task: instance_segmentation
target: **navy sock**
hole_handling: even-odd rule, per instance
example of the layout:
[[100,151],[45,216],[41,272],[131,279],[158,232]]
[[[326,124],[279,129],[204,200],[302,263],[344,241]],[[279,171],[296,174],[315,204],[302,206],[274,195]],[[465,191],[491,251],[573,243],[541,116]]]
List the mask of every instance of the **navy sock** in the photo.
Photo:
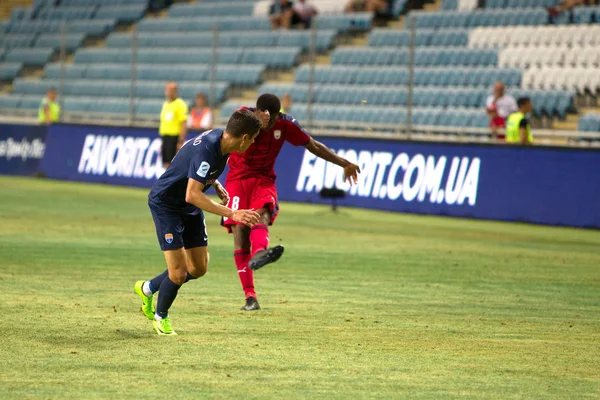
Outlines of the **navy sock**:
[[160,317],[164,318],[168,316],[168,312],[175,299],[177,296],[178,291],[181,286],[175,283],[167,276],[162,282],[159,290],[159,294],[156,308],[156,312]]
[[150,289],[152,293],[156,293],[159,289],[164,279],[168,277],[168,270],[165,270],[165,271],[149,281]]
[[[150,289],[152,293],[156,293],[159,289],[164,279],[168,277],[168,270],[165,270],[165,271],[154,278],[150,280]],[[191,274],[187,273],[186,279],[184,283],[198,278],[192,276]]]

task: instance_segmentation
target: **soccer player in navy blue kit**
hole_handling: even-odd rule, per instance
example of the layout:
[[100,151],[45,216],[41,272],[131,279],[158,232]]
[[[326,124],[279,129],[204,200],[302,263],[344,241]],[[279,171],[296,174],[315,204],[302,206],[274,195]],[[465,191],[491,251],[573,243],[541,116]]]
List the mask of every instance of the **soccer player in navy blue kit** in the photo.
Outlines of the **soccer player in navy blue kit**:
[[[178,152],[165,172],[154,185],[148,196],[148,202],[154,221],[159,242],[167,263],[167,270],[150,281],[137,281],[133,290],[142,298],[142,312],[153,321],[154,330],[160,335],[176,335],[167,312],[176,298],[179,289],[185,282],[203,276],[207,271],[209,256],[207,245],[208,240],[203,212],[205,211],[228,218],[251,227],[258,222],[259,215],[251,210],[233,210],[225,206],[229,199],[227,193],[216,179],[225,169],[230,153],[235,151],[244,152],[250,147],[258,134],[262,124],[258,116],[248,110],[238,110],[231,116],[225,129],[214,129],[186,142]],[[223,203],[219,205],[204,194],[213,184]],[[154,310],[153,293],[159,292],[156,310]]]

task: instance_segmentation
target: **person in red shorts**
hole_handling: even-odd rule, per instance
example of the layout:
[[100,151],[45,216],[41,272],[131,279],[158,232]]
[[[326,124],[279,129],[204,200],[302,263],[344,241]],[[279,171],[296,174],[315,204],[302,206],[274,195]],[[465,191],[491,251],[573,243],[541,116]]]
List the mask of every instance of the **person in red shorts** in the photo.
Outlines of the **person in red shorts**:
[[504,140],[505,136],[506,124],[505,119],[498,115],[498,110],[496,104],[491,104],[487,109],[488,116],[490,117],[490,123],[489,125],[491,137],[494,139]]
[[263,123],[263,127],[252,146],[244,153],[232,153],[229,159],[229,172],[226,179],[225,188],[229,195],[228,207],[233,210],[242,209],[254,209],[260,216],[259,222],[251,228],[227,218],[222,219],[222,224],[234,237],[234,258],[238,273],[246,298],[246,304],[240,310],[249,311],[260,309],[254,285],[253,271],[278,260],[285,249],[280,245],[268,249],[269,239],[268,226],[274,223],[279,210],[275,180],[276,176],[274,169],[276,159],[284,143],[288,142],[295,146],[301,146],[317,156],[344,168],[345,178],[352,184],[357,183],[360,170],[358,166],[339,156],[323,144],[315,140],[302,128],[294,117],[280,112],[281,108],[280,98],[272,94],[263,94],[257,99],[256,108],[249,108],[257,114]]

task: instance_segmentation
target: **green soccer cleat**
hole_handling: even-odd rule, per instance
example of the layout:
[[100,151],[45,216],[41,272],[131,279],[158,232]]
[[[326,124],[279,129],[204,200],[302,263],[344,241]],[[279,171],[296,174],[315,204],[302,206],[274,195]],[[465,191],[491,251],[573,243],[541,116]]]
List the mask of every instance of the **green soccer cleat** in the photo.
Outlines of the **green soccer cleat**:
[[177,335],[177,334],[173,329],[171,325],[171,319],[169,317],[159,320],[154,320],[153,323],[154,330],[160,335]]
[[143,291],[142,288],[145,281],[141,280],[135,283],[134,288],[134,292],[140,297],[142,301],[142,305],[141,310],[144,315],[150,320],[154,320],[155,308],[153,302],[153,296],[146,296]]

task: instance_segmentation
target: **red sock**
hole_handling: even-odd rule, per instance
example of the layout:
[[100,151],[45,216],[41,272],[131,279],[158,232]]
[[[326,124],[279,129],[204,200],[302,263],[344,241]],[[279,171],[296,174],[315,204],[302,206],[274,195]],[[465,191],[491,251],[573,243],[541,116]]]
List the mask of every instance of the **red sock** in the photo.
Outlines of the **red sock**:
[[248,263],[250,258],[250,249],[241,249],[234,252],[234,258],[238,273],[246,298],[251,296],[256,298],[256,295],[254,287],[253,271],[248,267]]
[[262,224],[255,224],[251,229],[250,236],[250,240],[252,248],[252,252],[251,253],[253,257],[258,251],[265,250],[268,246],[269,242],[269,238],[268,229],[266,225]]

